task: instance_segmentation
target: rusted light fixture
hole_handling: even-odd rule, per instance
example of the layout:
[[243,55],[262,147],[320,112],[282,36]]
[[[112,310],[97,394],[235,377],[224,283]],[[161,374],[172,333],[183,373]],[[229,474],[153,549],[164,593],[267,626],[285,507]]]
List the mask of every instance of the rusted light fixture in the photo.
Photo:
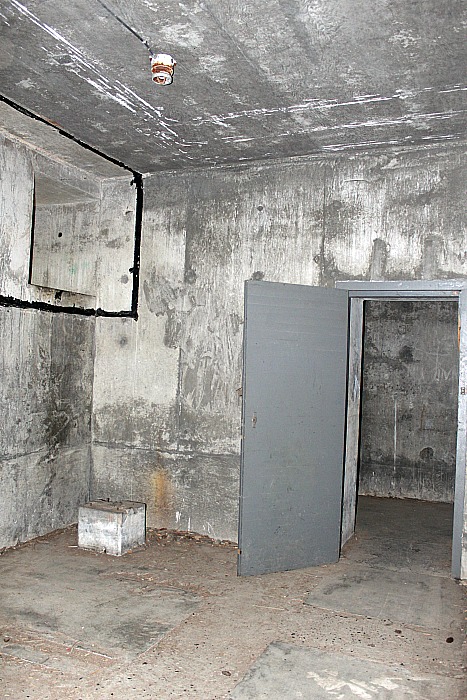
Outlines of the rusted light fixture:
[[159,85],[170,85],[173,81],[173,75],[176,62],[171,55],[162,53],[154,54],[148,42],[132,27],[128,24],[103,2],[103,0],[97,0],[98,3],[122,25],[144,44],[149,51],[152,77],[153,82]]
[[150,57],[152,80],[159,85],[170,85],[173,81],[174,69],[176,65],[176,61],[168,54],[159,53],[154,55],[151,51]]

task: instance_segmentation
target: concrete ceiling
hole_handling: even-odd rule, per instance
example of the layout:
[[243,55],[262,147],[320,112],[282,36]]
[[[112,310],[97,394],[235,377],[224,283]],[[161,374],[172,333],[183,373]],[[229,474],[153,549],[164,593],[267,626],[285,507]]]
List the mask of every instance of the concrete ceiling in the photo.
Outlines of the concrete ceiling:
[[[456,140],[466,136],[465,36],[466,14],[464,0],[211,0],[184,2],[172,0],[104,0],[108,9],[98,0],[0,0],[0,89],[5,97],[100,151],[141,173],[375,147]],[[174,84],[164,87],[152,84],[147,47],[122,22],[144,38],[156,52],[171,53],[177,61]]]

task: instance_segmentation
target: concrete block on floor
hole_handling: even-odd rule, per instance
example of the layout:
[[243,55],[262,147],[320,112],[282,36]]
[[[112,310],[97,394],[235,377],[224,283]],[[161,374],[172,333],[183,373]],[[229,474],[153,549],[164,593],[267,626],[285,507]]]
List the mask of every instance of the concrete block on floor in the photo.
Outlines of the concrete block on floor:
[[119,556],[136,547],[144,544],[146,535],[146,504],[132,501],[120,501],[116,502],[100,501],[93,501],[79,507],[78,530],[78,544],[80,548],[103,552],[115,556]]

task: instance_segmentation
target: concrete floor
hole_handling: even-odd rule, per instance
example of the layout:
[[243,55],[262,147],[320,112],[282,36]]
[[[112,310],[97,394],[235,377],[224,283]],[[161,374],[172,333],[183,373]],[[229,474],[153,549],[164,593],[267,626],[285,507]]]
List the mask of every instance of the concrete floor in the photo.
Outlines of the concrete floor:
[[0,698],[51,700],[147,698],[248,699],[328,698],[369,700],[385,698],[467,698],[464,638],[465,588],[449,579],[452,508],[448,505],[360,497],[357,535],[345,548],[338,564],[243,579],[236,576],[236,550],[232,545],[150,532],[147,547],[120,558],[78,550],[76,527],[2,553],[0,560]]

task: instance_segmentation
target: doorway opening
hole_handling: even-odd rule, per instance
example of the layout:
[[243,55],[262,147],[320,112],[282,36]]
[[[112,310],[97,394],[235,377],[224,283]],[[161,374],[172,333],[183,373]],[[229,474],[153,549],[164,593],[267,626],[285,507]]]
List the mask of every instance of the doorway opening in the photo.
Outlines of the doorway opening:
[[456,463],[458,369],[458,302],[450,299],[418,300],[399,300],[376,299],[364,301],[360,441],[357,481],[357,531],[364,527],[369,515],[373,514],[372,526],[382,531],[372,533],[387,540],[382,547],[394,565],[426,565],[427,569],[449,575],[451,553],[452,525]]
[[353,535],[358,491],[363,496],[413,499],[414,506],[419,502],[444,503],[450,517],[450,502],[454,501],[452,521],[452,577],[465,578],[465,565],[462,561],[463,516],[465,507],[466,409],[465,403],[467,320],[465,281],[370,282],[339,282],[336,286],[349,290],[350,305],[349,378],[342,532],[342,545]]
[[[459,373],[457,397],[457,423],[451,572],[454,579],[467,579],[467,551],[463,554],[467,441],[467,281],[461,280],[397,282],[338,282],[335,289],[250,280],[245,283],[245,304],[241,471],[240,475],[238,572],[241,576],[313,566],[338,561],[340,549],[354,533],[357,496],[357,479],[360,456],[361,393],[364,313],[364,302],[375,299],[406,301],[449,300],[458,307],[458,333]],[[418,459],[433,464],[440,446],[422,443],[418,449]],[[427,409],[416,419],[421,422],[423,435],[434,422]],[[399,351],[398,363],[404,358],[407,365],[414,352],[407,343]],[[396,452],[395,464],[397,472],[401,464]],[[401,434],[396,427],[396,448]]]

